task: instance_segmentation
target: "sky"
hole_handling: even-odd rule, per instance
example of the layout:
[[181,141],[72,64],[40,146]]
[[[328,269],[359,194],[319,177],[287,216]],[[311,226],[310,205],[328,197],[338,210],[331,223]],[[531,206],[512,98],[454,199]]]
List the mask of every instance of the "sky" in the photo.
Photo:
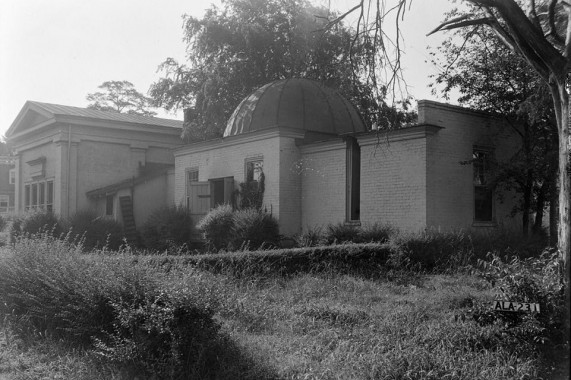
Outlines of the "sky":
[[[87,106],[86,94],[98,91],[99,84],[111,80],[129,80],[141,92],[146,93],[152,83],[160,77],[156,67],[169,56],[184,63],[186,54],[182,35],[182,15],[186,13],[200,18],[213,1],[201,0],[90,0],[0,0],[0,136],[4,135],[27,100],[83,107]],[[405,56],[403,60],[404,76],[410,94],[417,99],[443,100],[432,95],[428,86],[431,74],[436,74],[440,69],[430,64],[427,46],[437,47],[445,36],[439,33],[429,37],[425,35],[437,26],[454,4],[449,0],[414,0],[404,17],[403,28]],[[312,2],[327,5],[342,12],[353,7],[358,0],[315,0]],[[159,111],[157,116],[181,119],[182,115]]]

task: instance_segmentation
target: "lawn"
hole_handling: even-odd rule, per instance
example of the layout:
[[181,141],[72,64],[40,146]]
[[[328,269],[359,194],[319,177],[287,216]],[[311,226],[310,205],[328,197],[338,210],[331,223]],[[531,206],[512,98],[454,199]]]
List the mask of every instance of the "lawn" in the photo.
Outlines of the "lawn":
[[[472,317],[474,308],[490,308],[495,293],[489,284],[478,277],[463,273],[449,274],[429,274],[403,270],[383,270],[372,278],[340,273],[334,270],[283,276],[249,276],[240,278],[195,270],[185,265],[176,265],[168,268],[168,272],[153,268],[154,275],[167,289],[182,289],[202,284],[201,292],[215,296],[213,317],[219,324],[222,344],[201,359],[201,378],[234,379],[563,379],[567,360],[560,347],[537,345],[523,341],[499,323],[481,326]],[[0,379],[150,379],[138,365],[108,361],[88,347],[77,347],[40,330],[30,334],[19,334],[5,318],[0,338]],[[130,256],[108,258],[86,256],[80,260],[124,262],[131,266],[149,266],[143,259],[138,262]],[[0,262],[10,260],[10,253],[5,251]]]

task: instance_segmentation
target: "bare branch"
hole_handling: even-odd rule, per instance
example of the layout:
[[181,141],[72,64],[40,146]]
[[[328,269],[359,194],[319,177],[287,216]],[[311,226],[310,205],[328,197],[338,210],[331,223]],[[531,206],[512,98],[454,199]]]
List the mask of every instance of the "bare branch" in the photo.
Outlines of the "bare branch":
[[[426,35],[429,36],[444,28],[446,26],[454,23],[463,21],[469,19],[472,14],[468,14],[470,15],[465,15],[446,21],[441,24],[433,30]],[[452,28],[447,28],[450,29]]]

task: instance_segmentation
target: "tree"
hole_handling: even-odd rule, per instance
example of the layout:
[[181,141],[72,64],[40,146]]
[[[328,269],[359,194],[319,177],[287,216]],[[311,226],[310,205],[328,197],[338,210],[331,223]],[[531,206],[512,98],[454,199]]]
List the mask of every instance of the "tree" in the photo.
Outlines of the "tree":
[[144,116],[153,116],[157,114],[150,110],[151,104],[151,99],[147,97],[135,89],[133,84],[128,81],[106,81],[97,87],[105,91],[101,92],[89,93],[86,98],[90,103],[87,108],[105,111],[133,114]]
[[168,109],[188,109],[187,114],[191,120],[184,127],[184,137],[190,140],[206,139],[221,136],[230,115],[243,98],[259,87],[274,80],[296,77],[303,77],[317,80],[338,90],[358,107],[370,124],[386,125],[395,120],[406,121],[410,118],[406,112],[396,112],[383,103],[383,88],[378,92],[365,84],[367,51],[372,45],[351,43],[355,35],[340,23],[326,34],[324,30],[329,13],[326,8],[314,6],[304,0],[227,0],[221,9],[214,6],[208,10],[201,20],[190,16],[184,16],[184,38],[187,44],[188,62],[183,64],[169,58],[159,68],[165,76],[152,85],[150,92],[156,105]]
[[[535,210],[535,220],[532,231],[539,232],[543,221],[543,213],[546,202],[556,193],[555,187],[557,167],[557,129],[553,104],[547,86],[538,75],[523,59],[501,45],[496,44],[490,30],[481,27],[475,29],[458,31],[438,48],[439,55],[432,53],[435,58],[434,62],[446,68],[434,78],[433,94],[442,85],[442,93],[446,98],[453,89],[458,89],[461,95],[457,101],[473,108],[506,116],[508,123],[521,139],[521,147],[510,160],[497,165],[493,182],[495,186],[507,190],[515,190],[522,195],[521,201],[514,211],[522,211],[523,234],[527,234],[529,230],[531,209]],[[552,242],[556,242],[556,202],[550,202],[550,218],[553,222],[551,232]]]
[[[568,310],[571,303],[569,297],[570,271],[571,227],[570,223],[571,191],[569,169],[569,97],[566,86],[571,66],[571,5],[563,0],[536,1],[528,0],[523,7],[514,0],[466,0],[476,8],[468,14],[444,22],[434,31],[441,30],[485,26],[493,31],[498,41],[523,59],[545,82],[549,88],[554,106],[558,131],[559,187],[559,206],[558,245],[564,264],[564,280],[566,292],[566,305]],[[569,331],[569,318],[565,318],[567,331]]]

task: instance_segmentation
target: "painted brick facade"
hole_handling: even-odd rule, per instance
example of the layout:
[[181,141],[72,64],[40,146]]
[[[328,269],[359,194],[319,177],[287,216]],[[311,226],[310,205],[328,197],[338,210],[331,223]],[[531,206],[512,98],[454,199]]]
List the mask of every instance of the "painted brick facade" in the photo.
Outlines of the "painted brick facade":
[[341,139],[333,141],[318,143],[303,147],[300,165],[302,207],[301,208],[301,220],[303,229],[345,221],[346,207],[345,189],[346,185],[346,145]]
[[426,227],[427,221],[427,210],[426,189],[427,175],[426,171],[427,159],[426,137],[427,133],[426,128],[417,127],[410,130],[396,131],[395,133],[364,136],[359,138],[359,143],[361,147],[361,222],[366,223],[388,223],[401,229],[415,231]]
[[265,188],[263,204],[263,208],[275,215],[280,223],[280,231],[284,234],[292,234],[298,231],[299,207],[298,195],[296,200],[293,193],[299,188],[299,182],[288,168],[293,167],[294,161],[298,158],[294,140],[299,134],[290,135],[279,130],[258,132],[245,135],[235,136],[194,144],[175,150],[175,203],[180,204],[185,204],[186,190],[186,169],[199,168],[199,181],[203,182],[218,178],[233,177],[234,181],[234,187],[238,190],[239,184],[245,181],[246,161],[250,159],[261,159],[263,163],[263,170],[265,178]]
[[[508,159],[515,153],[519,140],[511,126],[501,119],[482,112],[474,111],[460,107],[429,101],[419,101],[419,124],[437,125],[443,128],[437,133],[427,136],[427,225],[442,229],[478,227],[478,223],[474,223],[474,199],[473,166],[465,163],[471,160],[474,147],[489,149],[499,163]],[[494,201],[495,223],[518,224],[519,220],[509,216],[515,201],[513,194],[503,194],[503,203],[497,197]],[[485,227],[485,223],[479,225]]]

